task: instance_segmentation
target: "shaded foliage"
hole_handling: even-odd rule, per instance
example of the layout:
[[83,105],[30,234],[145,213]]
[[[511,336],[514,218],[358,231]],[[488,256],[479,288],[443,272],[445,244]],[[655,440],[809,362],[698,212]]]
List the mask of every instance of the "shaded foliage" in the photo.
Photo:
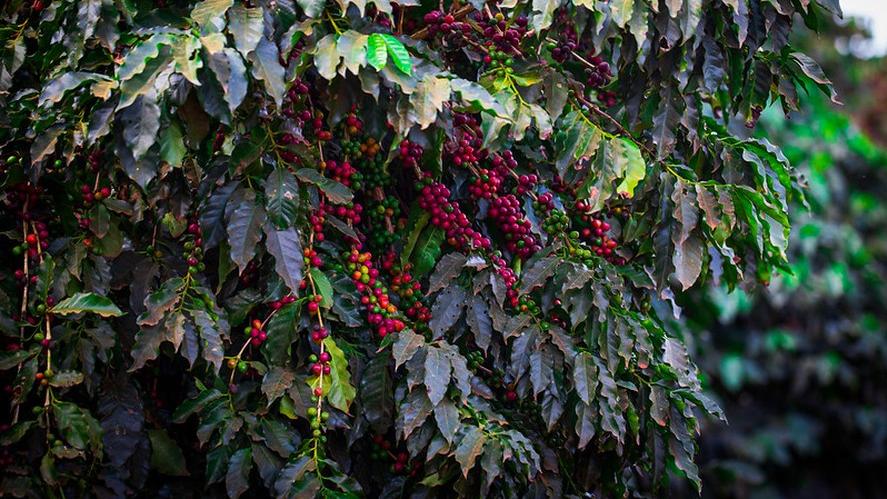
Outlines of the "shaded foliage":
[[679,317],[677,301],[692,287],[712,280],[730,287],[788,268],[789,205],[805,198],[789,161],[771,140],[740,137],[726,126],[735,120],[753,128],[764,108],[777,102],[786,112],[797,108],[800,82],[832,95],[830,83],[814,60],[790,47],[787,35],[796,19],[814,28],[841,10],[834,1],[686,0],[463,3],[274,1],[18,0],[4,4],[0,61],[0,146],[3,152],[3,250],[10,254],[0,296],[3,380],[11,397],[4,408],[2,493],[12,495],[223,494],[287,497],[564,495],[591,492],[605,496],[654,494],[675,478],[701,486],[696,443],[700,415],[724,416],[703,390],[691,354],[656,311]]

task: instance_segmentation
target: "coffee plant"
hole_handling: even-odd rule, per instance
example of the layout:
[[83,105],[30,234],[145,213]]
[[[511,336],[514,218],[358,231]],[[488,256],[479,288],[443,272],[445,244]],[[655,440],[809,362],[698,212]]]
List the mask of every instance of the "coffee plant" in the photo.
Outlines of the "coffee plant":
[[[711,375],[712,386],[722,399],[732,425],[708,425],[703,429],[700,461],[708,493],[744,498],[759,494],[782,498],[808,494],[876,496],[880,493],[880,472],[887,463],[887,404],[882,380],[887,370],[887,339],[882,305],[887,298],[887,240],[882,229],[887,219],[882,193],[887,182],[887,153],[859,132],[847,117],[815,98],[804,113],[787,120],[775,112],[762,116],[762,132],[787,144],[785,154],[809,180],[809,210],[793,204],[795,225],[790,246],[791,272],[779,271],[766,291],[701,289],[685,316],[694,329],[700,368]],[[851,90],[869,89],[868,84],[858,83]]]
[[292,497],[408,496],[644,495],[682,478],[700,488],[695,439],[701,416],[724,414],[704,392],[683,340],[665,329],[661,311],[680,316],[677,300],[696,283],[766,282],[786,265],[790,202],[804,202],[801,182],[778,147],[764,138],[743,138],[769,104],[797,110],[801,82],[831,95],[831,84],[814,60],[790,47],[787,36],[796,21],[815,29],[840,11],[836,0],[541,0],[497,3],[282,0],[10,0],[2,9],[0,68],[0,141],[3,175],[2,248],[7,258],[0,296],[4,398],[0,493],[17,496],[229,495]]

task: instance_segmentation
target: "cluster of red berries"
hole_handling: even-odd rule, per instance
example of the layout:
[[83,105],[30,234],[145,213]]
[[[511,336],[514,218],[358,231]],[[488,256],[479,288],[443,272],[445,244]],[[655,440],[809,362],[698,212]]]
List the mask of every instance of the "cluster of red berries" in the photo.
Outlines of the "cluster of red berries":
[[528,192],[532,191],[537,184],[539,180],[537,174],[522,174],[518,176],[517,183],[516,192],[518,195],[522,195]]
[[455,131],[456,131],[454,139],[446,143],[444,149],[445,156],[456,166],[464,166],[473,165],[483,158],[484,155],[482,150],[483,138],[479,120],[472,115],[461,113],[455,115],[453,119]]
[[256,319],[252,321],[251,325],[245,328],[245,333],[250,336],[250,344],[256,347],[260,346],[267,338],[267,331],[264,330],[262,321]]
[[258,265],[257,263],[258,259],[253,259],[248,263],[240,275],[239,280],[242,285],[247,287],[251,285],[255,282],[258,275]]
[[586,83],[590,88],[596,89],[607,85],[611,81],[612,75],[611,68],[608,62],[604,61],[600,56],[594,56],[588,59],[592,67],[586,67],[585,71],[587,80]]
[[615,106],[617,102],[617,98],[615,93],[610,91],[602,90],[597,91],[597,97],[598,101],[606,107],[611,107]]
[[423,20],[429,32],[432,36],[438,33],[446,35],[455,32],[467,34],[471,32],[472,28],[470,24],[458,21],[455,18],[452,14],[445,13],[439,10],[433,10],[424,15]]
[[479,11],[475,11],[474,15],[475,19],[483,28],[482,34],[486,40],[485,44],[488,46],[494,46],[500,51],[516,55],[521,55],[520,43],[528,31],[528,17],[521,15],[517,16],[512,22],[508,22],[502,13],[497,13],[493,17],[489,17],[485,12]]
[[8,207],[12,210],[23,207],[27,204],[28,206],[32,207],[38,202],[42,189],[38,186],[32,185],[23,182],[15,185],[7,194],[5,199]]
[[[318,268],[323,265],[323,261],[315,249],[311,248],[303,249],[303,256],[304,262],[306,266]],[[303,285],[305,282],[303,279]]]
[[[287,146],[297,144],[304,144],[306,143],[305,139],[292,133],[284,133],[277,141],[278,145],[283,146]],[[282,148],[279,148],[277,152],[283,161],[292,164],[301,164],[301,160],[293,151]],[[306,113],[310,116],[310,112],[304,111]]]
[[605,258],[612,263],[619,265],[623,265],[627,262],[624,258],[616,254],[618,242],[607,235],[612,226],[607,222],[598,214],[592,214],[588,213],[591,208],[585,200],[580,200],[576,202],[576,209],[580,214],[579,218],[586,226],[579,230],[579,236],[588,243],[594,253]]
[[331,371],[330,363],[331,357],[328,352],[324,351],[318,356],[312,354],[309,358],[310,363],[309,370],[314,376],[329,375]]
[[379,270],[374,267],[371,252],[362,252],[355,248],[353,248],[347,258],[347,270],[351,272],[350,276],[361,296],[361,301],[368,313],[368,321],[375,329],[381,339],[389,334],[402,331],[405,326],[404,322],[396,317],[399,313],[398,309],[395,304],[391,302],[387,289],[379,279]]
[[517,283],[518,279],[517,275],[512,268],[508,266],[507,261],[499,255],[492,255],[491,261],[498,275],[502,278],[506,288],[506,299],[509,305],[513,307],[518,307],[519,303],[519,298],[517,288]]
[[495,169],[491,170],[482,168],[478,170],[478,175],[472,178],[468,187],[469,194],[476,199],[484,198],[485,199],[490,199],[497,195],[504,180]]
[[419,461],[414,461],[410,466],[409,459],[409,453],[402,451],[394,455],[391,451],[391,442],[381,435],[374,435],[372,440],[374,445],[372,456],[377,462],[385,461],[391,458],[394,462],[391,466],[391,472],[401,474],[407,474],[411,477],[415,477],[420,469],[420,465]]
[[86,206],[90,206],[93,202],[102,200],[110,197],[112,193],[110,187],[103,187],[94,191],[88,184],[83,184],[81,187],[81,194],[83,202]]
[[391,273],[391,290],[400,297],[400,303],[405,309],[405,315],[412,320],[423,323],[428,323],[431,319],[431,311],[422,301],[421,283],[417,280],[415,280],[409,271],[411,266],[408,263],[403,270],[394,268],[393,262],[394,252],[388,252],[393,258],[383,261],[383,267]]
[[334,216],[352,225],[358,225],[361,221],[361,215],[363,212],[363,208],[362,204],[354,202],[356,203],[349,203],[346,205],[334,205],[323,203],[321,205],[321,210],[326,213]]
[[550,45],[552,59],[561,64],[568,60],[576,49],[578,45],[578,35],[572,18],[569,13],[568,9],[558,9],[556,17],[556,22],[560,25],[559,32],[559,38],[557,43],[552,42]]
[[420,161],[424,151],[420,145],[405,139],[399,145],[399,157],[405,168],[412,169],[417,168],[419,160]]
[[202,261],[203,257],[203,245],[201,228],[196,221],[192,221],[187,228],[187,232],[190,237],[183,246],[187,253],[186,261],[188,265],[188,273],[193,274],[205,270],[205,265]]
[[87,158],[87,163],[90,168],[91,172],[97,172],[101,166],[102,156],[102,152],[100,149],[92,150]]
[[[288,56],[288,61],[294,61],[299,59],[306,45],[306,37],[301,37],[293,46]],[[305,86],[305,93],[307,93],[307,86]],[[296,88],[295,86],[291,88]],[[298,90],[301,92],[301,89]]]
[[278,300],[275,300],[269,303],[270,308],[275,311],[280,309],[286,305],[295,302],[296,299],[295,296],[290,294],[290,295],[285,296]]
[[431,224],[444,230],[448,244],[458,249],[467,247],[484,248],[489,248],[491,244],[489,239],[470,227],[468,218],[461,210],[457,202],[449,200],[450,191],[443,183],[433,182],[426,178],[428,182],[420,189],[419,206],[431,215]]
[[319,313],[320,304],[323,300],[322,295],[318,294],[308,296],[307,310],[311,315],[315,315]]
[[347,161],[338,162],[334,160],[327,160],[325,163],[324,174],[328,177],[347,186],[352,186],[352,178],[358,171]]
[[351,113],[345,117],[344,122],[344,128],[346,132],[350,135],[356,135],[360,133],[363,129],[363,124],[361,120],[353,113]]
[[525,217],[520,207],[520,203],[514,195],[511,194],[496,198],[492,202],[487,215],[493,219],[504,233],[506,241],[506,249],[513,254],[522,258],[526,258],[540,250],[541,246],[531,232],[531,223]]
[[325,222],[325,210],[321,208],[313,212],[309,216],[309,222],[314,235],[314,239],[319,242],[324,240],[325,238],[323,231],[323,226]]
[[299,112],[296,105],[302,103],[310,93],[310,88],[306,81],[300,78],[296,78],[293,82],[286,96],[286,100],[282,110],[283,114],[289,118],[299,120],[297,121],[305,122],[311,119],[311,114],[308,110]]
[[33,260],[37,259],[40,251],[48,249],[48,242],[49,234],[47,225],[43,222],[38,220],[33,222],[33,227],[34,231],[26,235],[24,243],[18,246],[13,247],[13,254],[17,256],[26,252],[29,258]]
[[317,344],[321,343],[323,340],[329,336],[329,332],[327,328],[322,327],[318,324],[314,324],[311,331],[310,336],[311,341]]

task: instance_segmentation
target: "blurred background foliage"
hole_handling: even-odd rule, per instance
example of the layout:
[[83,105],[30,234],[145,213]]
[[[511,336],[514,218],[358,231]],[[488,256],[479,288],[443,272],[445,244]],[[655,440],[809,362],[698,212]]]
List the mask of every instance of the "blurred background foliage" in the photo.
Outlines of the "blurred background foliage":
[[766,111],[756,132],[784,146],[784,153],[807,178],[809,208],[794,206],[799,223],[793,228],[791,271],[771,276],[770,286],[732,290],[712,285],[683,304],[691,342],[710,391],[722,402],[730,421],[729,426],[712,422],[702,429],[700,465],[705,474],[703,497],[883,497],[887,455],[887,288],[887,148],[887,121],[883,117],[887,100],[887,65],[883,59],[857,59],[843,52],[863,34],[853,22],[830,29],[831,35],[801,39],[801,48],[820,62],[837,85],[844,106],[835,106],[818,92],[811,91],[805,96],[807,112],[785,118],[778,108]]

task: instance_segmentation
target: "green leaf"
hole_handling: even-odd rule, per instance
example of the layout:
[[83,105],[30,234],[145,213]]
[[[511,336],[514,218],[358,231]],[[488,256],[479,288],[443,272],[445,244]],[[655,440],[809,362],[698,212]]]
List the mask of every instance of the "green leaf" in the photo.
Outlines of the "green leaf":
[[586,352],[580,352],[577,356],[574,362],[573,377],[574,386],[578,396],[585,405],[592,405],[595,396],[597,385],[596,367],[590,354]]
[[257,245],[261,239],[261,228],[266,222],[265,210],[255,202],[253,191],[249,191],[234,210],[227,225],[228,241],[230,245],[230,258],[239,268],[241,274],[255,256]]
[[423,129],[434,123],[437,117],[438,112],[442,111],[444,104],[449,101],[451,92],[450,81],[446,78],[442,78],[432,75],[427,75],[421,81],[414,92],[409,97],[410,102],[416,114],[416,123]]
[[117,317],[123,315],[123,312],[108,298],[92,293],[85,293],[81,292],[61,301],[52,308],[51,312],[56,315],[65,315],[81,313],[94,313],[104,317]]
[[102,430],[97,420],[86,410],[73,403],[57,401],[51,405],[56,426],[66,442],[76,449],[85,450],[89,447],[93,452],[100,453],[102,448]]
[[299,287],[303,278],[304,258],[299,236],[295,229],[291,228],[283,230],[278,230],[266,222],[264,229],[266,236],[266,247],[268,251],[275,259],[275,269],[278,274],[293,293],[298,293]]
[[613,0],[609,3],[610,13],[614,23],[620,27],[625,27],[631,18],[634,8],[634,0]]
[[0,445],[7,447],[21,440],[36,423],[36,421],[23,421],[14,425],[0,435]]
[[356,395],[356,391],[354,387],[351,383],[351,378],[348,368],[348,362],[343,351],[336,344],[332,337],[327,337],[323,341],[326,351],[330,354],[331,358],[330,364],[331,370],[330,376],[331,382],[328,398],[330,404],[334,407],[348,414],[350,406]]
[[340,55],[337,49],[337,43],[338,35],[331,33],[326,36],[317,43],[314,55],[314,63],[317,70],[320,75],[327,80],[331,80],[336,76],[336,72],[340,59]]
[[704,245],[700,237],[692,231],[697,227],[699,217],[695,193],[690,187],[682,182],[678,182],[671,197],[675,204],[673,216],[680,226],[680,230],[672,232],[672,240],[674,247],[673,261],[675,268],[675,275],[684,290],[688,289],[698,278],[702,269]]
[[401,265],[405,265],[406,263],[410,262],[417,243],[424,229],[428,224],[431,218],[430,214],[421,209],[415,202],[410,210],[408,222],[409,234],[405,243],[403,251],[401,253]]
[[176,408],[172,415],[173,422],[180,424],[186,421],[190,415],[197,413],[201,413],[206,406],[224,396],[222,393],[214,389],[204,389],[198,393],[195,397],[184,401]]
[[299,308],[296,304],[291,303],[278,310],[266,325],[267,339],[262,345],[261,350],[265,359],[271,364],[284,364],[290,355],[290,347],[296,337],[296,333],[298,326]]
[[429,295],[448,286],[462,271],[467,261],[468,257],[461,253],[448,253],[441,258],[437,264],[434,271],[430,277],[427,291],[425,292]]
[[392,35],[388,34],[382,34],[387,48],[387,51],[393,63],[399,70],[407,75],[412,75],[412,64],[410,55],[403,43]]
[[278,475],[273,487],[275,497],[286,499],[307,498],[317,497],[322,485],[316,474],[316,463],[311,457],[306,455],[301,457],[285,466]]
[[415,354],[425,343],[424,337],[415,333],[409,329],[405,329],[398,333],[396,341],[392,346],[392,352],[395,363],[395,369],[397,369],[403,364],[410,360]]
[[558,265],[562,262],[560,257],[545,257],[536,261],[532,266],[522,273],[520,281],[521,282],[520,293],[525,294],[530,292],[535,288],[543,285],[550,279]]
[[616,162],[618,174],[623,179],[616,188],[617,193],[629,198],[633,197],[635,188],[641,180],[643,180],[646,174],[646,164],[639,148],[634,142],[628,139],[623,138],[611,143],[612,156]]
[[181,74],[190,82],[195,85],[200,85],[197,73],[197,70],[203,67],[203,62],[199,56],[198,51],[202,45],[198,38],[191,36],[178,37],[176,44],[173,45],[172,54],[176,70]]
[[191,19],[200,26],[205,28],[209,24],[216,24],[216,27],[220,29],[224,24],[223,18],[226,12],[233,4],[233,0],[201,0],[192,10],[190,14]]
[[364,370],[360,379],[360,388],[361,412],[368,422],[377,432],[389,428],[394,418],[394,382],[389,370],[389,356],[385,354],[378,354],[371,359]]
[[284,70],[279,61],[279,54],[277,45],[266,38],[262,37],[255,50],[249,55],[249,59],[252,64],[252,75],[263,82],[266,90],[274,100],[279,108],[282,104],[286,91],[284,79]]
[[137,324],[141,326],[152,326],[157,324],[162,318],[166,311],[170,310],[179,300],[178,290],[183,286],[184,282],[181,278],[171,278],[163,283],[158,289],[147,296],[143,302],[147,310],[138,316],[137,320]]
[[481,429],[475,426],[472,426],[467,428],[454,452],[454,456],[461,468],[463,476],[467,478],[469,472],[474,465],[478,456],[480,456],[487,438]]
[[135,100],[134,104],[119,112],[118,115],[122,128],[123,137],[126,144],[130,149],[135,160],[141,159],[155,142],[160,125],[160,108],[155,100],[147,95],[144,95]]
[[84,378],[83,373],[74,371],[61,371],[54,374],[49,380],[50,386],[61,388],[66,388],[78,385],[83,382]]
[[369,64],[378,71],[381,71],[386,65],[388,58],[388,52],[385,38],[380,33],[373,33],[368,38],[366,47],[367,55],[366,57]]
[[20,350],[12,351],[4,350],[0,351],[0,370],[8,370],[14,368],[19,364],[36,355],[36,352],[22,349]]
[[220,370],[224,355],[224,346],[222,338],[226,334],[227,322],[224,328],[220,326],[220,321],[214,320],[209,313],[203,310],[194,310],[190,312],[200,333],[202,356],[206,362],[214,367],[216,372]]
[[316,18],[323,13],[323,10],[326,3],[325,0],[296,0],[298,5],[301,7],[307,17],[312,18]]
[[413,273],[416,276],[422,276],[432,269],[440,256],[446,236],[444,231],[440,228],[435,226],[427,226],[418,240],[412,253]]
[[360,68],[366,66],[367,62],[367,50],[368,36],[353,30],[348,30],[339,37],[336,45],[337,51],[343,62],[343,67],[355,75],[359,74]]
[[54,105],[60,101],[68,91],[75,89],[84,83],[98,80],[105,81],[113,81],[106,76],[96,73],[75,71],[64,74],[46,83],[42,90],[38,100],[38,106],[43,107]]
[[303,181],[311,183],[315,185],[326,195],[330,202],[337,204],[346,204],[351,202],[354,196],[353,192],[346,186],[341,183],[326,177],[316,170],[311,168],[303,168],[296,171],[296,176]]
[[160,47],[163,45],[171,45],[174,39],[169,35],[165,33],[156,33],[147,39],[136,45],[126,54],[122,63],[117,70],[117,81],[124,82],[142,73],[146,70],[149,61],[156,58],[160,55]]
[[295,374],[288,369],[278,366],[274,366],[265,375],[262,381],[261,390],[267,401],[267,406],[271,407],[271,404],[279,398],[292,386],[295,379]]
[[[221,51],[210,55],[207,61],[209,68],[220,86],[223,93],[222,98],[228,105],[228,110],[232,115],[239,107],[245,98],[248,88],[248,82],[245,64],[240,54],[232,48],[225,48]],[[209,94],[198,94],[204,96],[204,103]],[[201,87],[200,91],[209,91],[209,87],[205,89]],[[235,158],[232,153],[232,161]]]
[[163,131],[160,138],[160,156],[162,160],[173,166],[181,167],[183,161],[187,154],[183,133],[181,127],[177,121],[172,121]]
[[439,338],[451,328],[452,328],[459,319],[466,304],[466,291],[460,286],[454,285],[446,288],[438,295],[432,307],[432,318],[428,325],[431,328],[434,338]]
[[446,394],[449,383],[452,370],[451,364],[448,356],[446,352],[438,347],[430,347],[426,349],[426,354],[424,364],[424,384],[426,388],[429,399],[434,407],[438,405],[443,399]]
[[231,457],[228,466],[225,483],[229,498],[235,499],[241,496],[249,487],[249,476],[253,465],[251,449],[247,447],[235,452]]
[[315,284],[317,293],[322,296],[321,307],[328,309],[333,305],[333,291],[331,283],[325,274],[319,269],[313,266],[309,271]]
[[236,48],[244,57],[248,57],[250,53],[256,49],[263,35],[264,25],[264,12],[262,7],[249,8],[241,5],[236,5],[228,11],[229,23],[229,31],[234,38]]
[[266,201],[266,208],[272,223],[279,228],[286,228],[293,225],[297,217],[299,206],[299,198],[298,187],[295,177],[285,168],[278,167],[273,170],[265,181],[264,186]]
[[434,415],[435,421],[442,435],[449,445],[453,445],[456,433],[460,426],[461,420],[458,409],[453,401],[449,399],[444,399],[434,408]]
[[151,444],[151,467],[161,474],[172,476],[189,476],[184,455],[181,449],[178,445],[168,434],[165,429],[148,429],[148,434]]

